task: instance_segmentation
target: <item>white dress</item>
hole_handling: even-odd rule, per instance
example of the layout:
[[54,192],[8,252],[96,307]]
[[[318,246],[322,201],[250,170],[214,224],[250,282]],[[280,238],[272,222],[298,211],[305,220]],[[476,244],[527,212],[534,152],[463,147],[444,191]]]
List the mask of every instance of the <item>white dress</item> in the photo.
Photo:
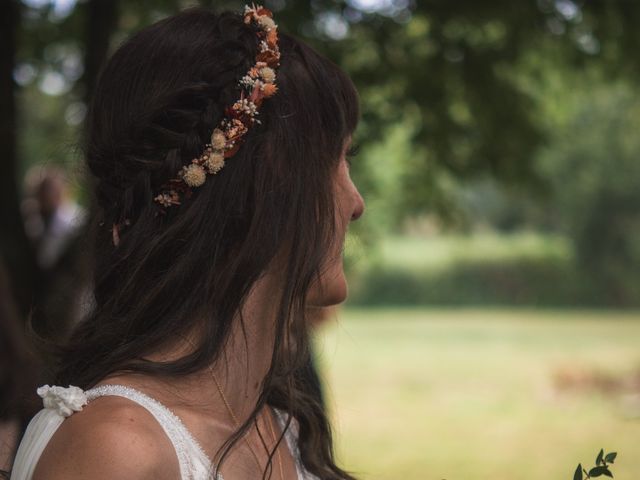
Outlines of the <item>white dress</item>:
[[[213,480],[213,464],[177,415],[156,400],[135,389],[120,385],[104,385],[85,391],[77,387],[46,386],[38,388],[38,393],[43,399],[44,408],[33,417],[26,430],[17,452],[12,470],[11,480],[31,480],[38,461],[46,446],[65,418],[82,409],[84,405],[101,396],[114,395],[126,398],[140,405],[150,412],[161,426],[175,449],[179,464],[181,480]],[[301,461],[297,445],[297,434],[295,422],[292,422],[285,434],[285,439],[295,461],[299,480],[320,480],[306,471]],[[281,429],[286,425],[287,416],[282,412],[274,410]],[[223,480],[219,473],[216,480]]]

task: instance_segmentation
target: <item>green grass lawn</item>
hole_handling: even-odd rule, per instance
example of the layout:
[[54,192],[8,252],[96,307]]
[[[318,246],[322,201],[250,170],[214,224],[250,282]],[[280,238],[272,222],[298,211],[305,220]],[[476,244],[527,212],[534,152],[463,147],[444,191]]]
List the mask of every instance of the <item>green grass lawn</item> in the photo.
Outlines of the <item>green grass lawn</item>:
[[616,479],[633,480],[640,477],[640,313],[593,311],[370,309],[345,309],[323,327],[317,337],[317,353],[336,430],[338,454],[343,465],[363,479],[531,480],[551,479],[570,480],[578,462],[592,466],[599,448],[619,453],[612,470]]

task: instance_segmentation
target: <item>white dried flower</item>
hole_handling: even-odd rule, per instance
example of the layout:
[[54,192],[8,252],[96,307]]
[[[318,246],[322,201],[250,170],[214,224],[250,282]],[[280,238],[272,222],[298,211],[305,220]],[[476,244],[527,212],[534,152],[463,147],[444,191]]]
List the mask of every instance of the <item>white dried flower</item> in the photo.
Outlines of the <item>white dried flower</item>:
[[76,386],[62,387],[45,385],[37,389],[37,393],[43,400],[44,408],[53,410],[63,417],[68,417],[77,411],[81,411],[83,406],[87,404],[87,398],[83,390]]
[[155,201],[164,207],[169,207],[173,204],[171,195],[170,195],[166,193],[162,193],[154,197],[154,202]]
[[242,112],[247,115],[252,117],[258,114],[258,110],[256,105],[250,100],[245,98],[237,101],[232,107],[234,110]]
[[211,137],[211,144],[214,150],[223,150],[226,145],[226,137],[223,131],[217,128],[213,130]]
[[208,156],[205,161],[205,165],[210,173],[214,174],[223,168],[225,163],[224,160],[224,155],[220,153],[216,152],[211,152]]
[[262,15],[258,17],[257,18],[257,22],[261,27],[264,31],[269,32],[271,29],[276,28],[276,25],[272,18],[266,15]]
[[249,75],[245,75],[240,81],[240,84],[245,86],[248,87],[254,87],[255,83],[256,80],[254,79]]
[[275,72],[272,68],[268,67],[264,67],[259,70],[259,73],[263,80],[267,83],[273,83],[275,80],[276,76]]
[[198,164],[193,163],[183,168],[181,174],[182,178],[187,185],[191,187],[198,187],[205,183],[206,177],[206,173],[204,169]]

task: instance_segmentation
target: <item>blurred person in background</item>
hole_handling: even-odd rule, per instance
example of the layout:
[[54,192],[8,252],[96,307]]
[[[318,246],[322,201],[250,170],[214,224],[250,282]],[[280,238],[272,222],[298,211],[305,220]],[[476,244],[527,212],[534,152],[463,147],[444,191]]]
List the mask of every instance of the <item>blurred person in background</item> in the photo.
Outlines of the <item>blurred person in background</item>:
[[41,291],[37,296],[41,299],[32,312],[32,324],[39,333],[51,339],[62,339],[83,314],[83,305],[90,287],[85,270],[85,252],[78,246],[83,234],[86,220],[86,211],[73,198],[67,174],[61,168],[54,166],[36,165],[29,170],[25,176],[24,187],[25,196],[22,202],[22,210],[26,232],[34,248],[38,265],[42,273]]
[[37,165],[29,170],[25,178],[25,189],[26,195],[22,205],[26,232],[36,248],[38,265],[44,270],[51,270],[55,268],[71,245],[85,221],[85,211],[71,196],[69,189],[67,176],[60,168],[49,166]]

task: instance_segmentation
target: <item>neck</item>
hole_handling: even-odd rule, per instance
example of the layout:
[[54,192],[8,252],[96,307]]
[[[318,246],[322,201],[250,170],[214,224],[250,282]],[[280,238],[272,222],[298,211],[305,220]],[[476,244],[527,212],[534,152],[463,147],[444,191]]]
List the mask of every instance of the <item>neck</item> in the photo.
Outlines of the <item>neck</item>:
[[[275,323],[276,307],[273,301],[276,296],[273,289],[274,281],[268,276],[263,276],[256,284],[248,295],[240,311],[236,314],[226,343],[216,362],[198,372],[183,377],[160,380],[142,375],[136,375],[132,386],[141,386],[162,399],[163,391],[176,401],[174,408],[180,405],[194,407],[207,412],[208,418],[225,430],[232,431],[245,422],[255,407],[261,392],[264,379],[270,367],[275,337]],[[173,361],[193,351],[199,340],[199,328],[183,334],[177,342],[167,349],[162,350],[148,356],[149,360],[161,362]],[[131,377],[116,374],[107,378],[100,383],[124,383],[131,382]],[[240,425],[235,425],[234,416]]]
[[[275,335],[275,322],[276,308],[273,301],[273,292],[267,279],[261,279],[248,296],[240,312],[234,320],[228,341],[217,362],[204,372],[210,379],[207,385],[211,385],[215,390],[215,395],[223,398],[241,425],[247,419],[255,407],[262,390],[263,382],[271,364]],[[216,379],[219,385],[214,385]]]

